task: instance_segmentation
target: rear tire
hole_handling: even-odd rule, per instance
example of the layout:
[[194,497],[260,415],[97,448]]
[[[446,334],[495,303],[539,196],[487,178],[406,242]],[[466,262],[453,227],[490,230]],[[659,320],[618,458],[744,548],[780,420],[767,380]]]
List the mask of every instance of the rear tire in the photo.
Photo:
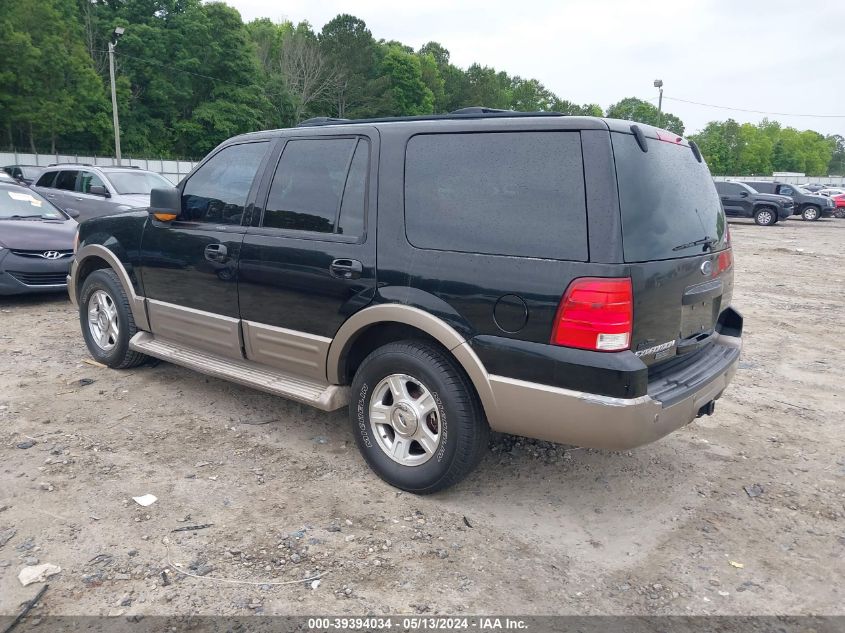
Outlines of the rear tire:
[[350,423],[359,449],[370,467],[386,482],[400,489],[417,494],[429,494],[448,488],[463,479],[480,461],[488,445],[489,429],[481,404],[469,379],[447,352],[432,344],[417,340],[408,340],[388,344],[375,350],[362,362],[355,375],[352,385],[353,401],[350,405]]
[[833,217],[841,219],[845,218],[845,208],[839,207],[833,212]]
[[802,217],[805,221],[818,221],[821,216],[821,212],[819,208],[813,205],[808,205],[802,209],[801,213]]
[[756,224],[763,226],[771,226],[777,222],[777,216],[775,211],[767,207],[762,208],[757,210],[754,215],[754,220]]
[[138,331],[130,308],[128,299],[119,278],[113,270],[108,268],[94,271],[86,279],[82,287],[79,303],[79,314],[82,333],[91,356],[97,361],[115,369],[133,368],[147,360],[147,356],[129,349],[129,341]]

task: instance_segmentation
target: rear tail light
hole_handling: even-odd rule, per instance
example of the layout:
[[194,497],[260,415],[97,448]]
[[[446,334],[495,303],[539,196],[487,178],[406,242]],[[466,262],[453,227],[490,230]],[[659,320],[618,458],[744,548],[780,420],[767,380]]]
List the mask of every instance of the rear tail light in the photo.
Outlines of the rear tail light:
[[630,348],[633,314],[633,292],[630,278],[577,278],[569,285],[559,305],[552,331],[551,344],[597,351],[616,351]]
[[732,250],[729,248],[720,253],[717,260],[717,264],[716,269],[714,272],[714,277],[729,269],[732,265]]

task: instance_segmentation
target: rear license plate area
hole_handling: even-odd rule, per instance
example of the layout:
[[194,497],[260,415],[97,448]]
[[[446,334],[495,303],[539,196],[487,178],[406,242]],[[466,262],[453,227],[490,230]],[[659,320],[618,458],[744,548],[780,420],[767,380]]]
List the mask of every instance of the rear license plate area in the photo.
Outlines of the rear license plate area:
[[712,331],[715,325],[717,317],[716,311],[717,307],[716,303],[712,300],[707,300],[683,306],[682,310],[681,327],[681,339],[685,339],[693,337]]

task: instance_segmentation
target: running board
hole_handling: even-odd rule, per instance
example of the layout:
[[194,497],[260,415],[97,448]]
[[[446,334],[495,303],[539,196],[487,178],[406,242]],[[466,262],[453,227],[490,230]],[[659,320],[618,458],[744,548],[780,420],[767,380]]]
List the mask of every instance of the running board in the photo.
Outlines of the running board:
[[325,411],[332,411],[347,405],[349,400],[349,387],[330,384],[285,373],[276,369],[250,361],[232,359],[196,349],[182,344],[158,338],[147,332],[138,332],[130,341],[129,346],[132,350],[218,378],[226,380],[306,404]]

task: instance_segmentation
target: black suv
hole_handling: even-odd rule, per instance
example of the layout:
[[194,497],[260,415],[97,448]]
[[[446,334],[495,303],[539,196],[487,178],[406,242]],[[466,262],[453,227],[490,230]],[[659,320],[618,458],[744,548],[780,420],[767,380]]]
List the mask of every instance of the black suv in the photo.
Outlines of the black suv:
[[795,214],[801,215],[804,220],[814,221],[824,217],[831,217],[835,209],[835,203],[830,199],[824,196],[815,194],[797,185],[773,181],[742,181],[760,193],[783,195],[792,198],[795,204]]
[[786,219],[794,213],[795,206],[791,197],[771,194],[761,194],[753,188],[741,182],[717,181],[715,185],[721,199],[726,215],[732,216],[753,218],[758,225],[769,226],[776,224],[779,220]]
[[83,335],[93,358],[114,368],[132,367],[152,356],[327,410],[348,407],[352,431],[367,462],[386,481],[405,490],[430,494],[463,478],[485,452],[489,429],[588,447],[626,449],[652,441],[712,411],[735,372],[741,346],[742,317],[732,308],[733,262],[726,220],[713,181],[697,147],[666,131],[615,120],[472,109],[441,116],[356,121],[318,120],[290,129],[245,134],[221,144],[175,188],[153,190],[150,210],[92,219],[82,225],[68,292],[78,305]]

